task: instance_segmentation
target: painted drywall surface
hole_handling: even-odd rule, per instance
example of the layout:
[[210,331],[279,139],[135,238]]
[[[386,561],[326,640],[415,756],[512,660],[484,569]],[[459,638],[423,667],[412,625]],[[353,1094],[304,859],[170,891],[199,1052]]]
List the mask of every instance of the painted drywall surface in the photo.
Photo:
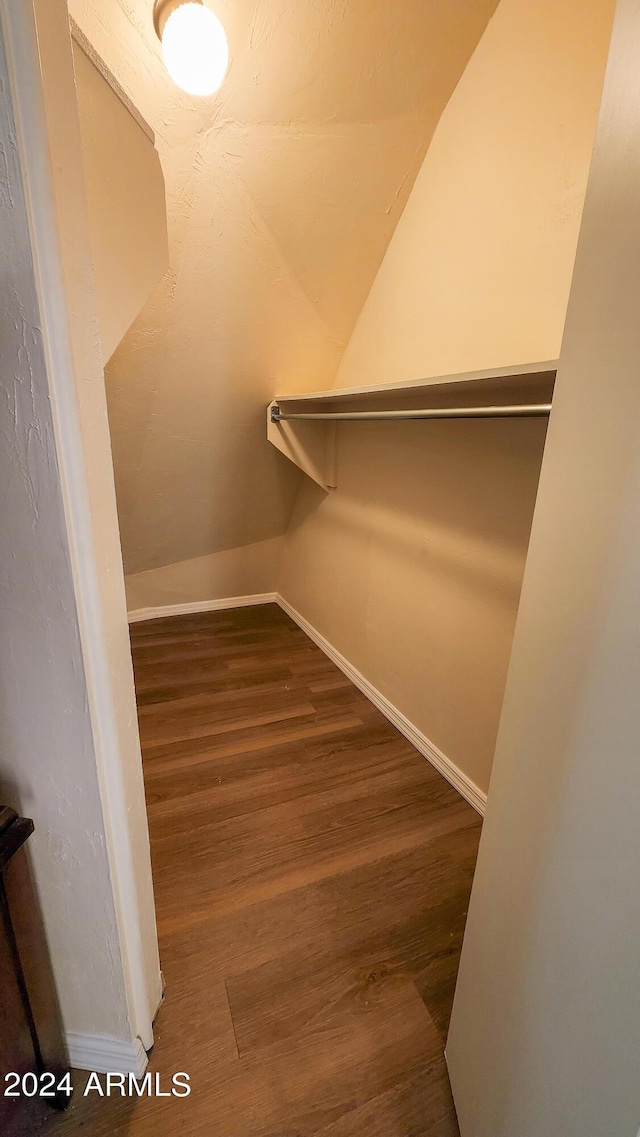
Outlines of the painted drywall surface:
[[250,546],[209,555],[129,576],[125,579],[128,612],[143,608],[224,599],[276,592],[282,547],[282,538],[274,538]]
[[483,791],[487,789],[546,426],[539,420],[497,422],[361,424],[339,428],[338,492],[328,495],[309,482],[301,492],[285,543],[279,588],[283,596]]
[[127,1037],[127,1007],[98,783],[72,575],[25,208],[17,162],[17,149],[4,52],[0,43],[0,133],[3,161],[0,179],[0,323],[0,466],[1,470],[0,519],[3,551],[0,563],[0,798],[36,822],[29,848],[52,957],[65,1027],[71,1032]]
[[89,216],[98,320],[104,362],[108,361],[169,265],[165,194],[160,160],[152,142],[126,108],[95,65],[78,44],[74,43],[73,48]]
[[638,584],[640,577],[640,386],[638,382],[640,279],[640,10],[635,0],[619,2],[561,356],[555,402],[544,461],[483,834],[447,1051],[463,1137],[623,1137],[637,1132],[640,1115],[640,909],[638,902],[640,763]]
[[[586,11],[576,0],[502,0],[445,112],[336,378],[338,385],[368,384],[554,357],[558,352],[612,17],[612,0],[600,0]],[[476,423],[353,427],[339,435],[337,493],[326,499],[305,483],[285,542],[280,592],[482,790],[487,791],[544,440],[541,423],[506,424]]]
[[[102,804],[106,820],[105,831],[128,1001],[128,1031],[139,1035],[147,1049],[152,1043],[151,1023],[161,996],[161,987],[146,810],[112,466],[100,342],[97,323],[81,141],[66,0],[35,0],[57,231],[70,338],[68,367],[59,367],[58,381],[69,388],[56,393],[58,401],[64,393],[74,426],[67,425],[65,452],[65,505],[74,543],[72,564],[80,619],[80,628]],[[75,467],[70,464],[76,445],[80,453]],[[62,410],[58,410],[58,431],[63,427]]]
[[171,269],[108,367],[108,394],[126,569],[130,574],[268,540],[285,531],[300,480],[289,464],[269,447],[264,436],[264,408],[277,389],[309,389],[331,386],[344,348],[383,255],[439,117],[495,6],[495,0],[409,0],[400,4],[329,0],[212,0],[230,35],[231,67],[221,92],[211,99],[191,99],[171,84],[162,65],[149,0],[71,0],[69,9],[154,130],[165,176],[169,214]]
[[580,0],[502,0],[443,115],[411,195],[344,356],[335,385],[342,386],[395,381],[558,358],[615,0],[598,0],[585,6]]

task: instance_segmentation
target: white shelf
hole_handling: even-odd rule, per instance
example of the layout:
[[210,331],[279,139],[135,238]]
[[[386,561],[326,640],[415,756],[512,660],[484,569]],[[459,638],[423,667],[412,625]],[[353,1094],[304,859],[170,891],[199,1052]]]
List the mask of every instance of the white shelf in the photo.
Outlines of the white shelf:
[[356,411],[404,411],[412,409],[437,409],[451,407],[525,406],[531,404],[551,404],[558,363],[554,360],[495,369],[371,386],[279,395],[267,410],[267,438],[284,454],[316,482],[327,490],[335,488],[335,452],[336,424],[324,421],[286,422],[271,422],[271,408],[277,406],[287,413],[305,414]]
[[394,402],[421,399],[421,404],[431,405],[432,400],[453,396],[456,400],[473,398],[474,402],[468,405],[482,405],[486,398],[488,406],[499,395],[501,401],[508,402],[512,397],[524,403],[523,392],[534,390],[551,395],[558,364],[553,360],[504,368],[419,379],[398,383],[279,395],[274,401],[291,409],[291,404],[302,405],[311,410],[316,403],[318,409],[326,409],[326,404],[334,404],[341,409],[346,409],[345,403],[356,403],[368,406],[383,403],[391,409]]

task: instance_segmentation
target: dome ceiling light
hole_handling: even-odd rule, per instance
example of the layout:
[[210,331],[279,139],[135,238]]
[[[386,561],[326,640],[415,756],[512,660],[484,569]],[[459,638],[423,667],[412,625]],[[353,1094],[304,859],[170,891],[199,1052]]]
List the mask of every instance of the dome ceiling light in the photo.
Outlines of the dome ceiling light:
[[154,26],[162,44],[162,54],[167,71],[177,86],[189,94],[200,96],[211,95],[219,89],[225,77],[229,62],[229,50],[225,31],[218,17],[200,0],[156,0],[154,8]]

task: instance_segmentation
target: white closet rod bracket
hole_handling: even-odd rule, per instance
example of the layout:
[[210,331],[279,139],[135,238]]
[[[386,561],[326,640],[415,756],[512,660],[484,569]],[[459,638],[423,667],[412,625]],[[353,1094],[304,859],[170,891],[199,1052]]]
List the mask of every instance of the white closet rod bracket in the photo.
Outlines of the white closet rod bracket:
[[403,421],[464,418],[540,417],[550,415],[551,403],[521,405],[489,406],[445,408],[367,411],[287,413],[276,403],[270,407],[271,423],[302,421],[336,422],[341,421]]

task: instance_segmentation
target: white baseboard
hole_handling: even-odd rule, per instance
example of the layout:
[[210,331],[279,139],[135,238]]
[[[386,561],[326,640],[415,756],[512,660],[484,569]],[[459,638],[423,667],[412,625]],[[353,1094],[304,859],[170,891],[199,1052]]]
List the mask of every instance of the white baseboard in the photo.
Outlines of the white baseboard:
[[196,602],[189,602],[180,604],[143,608],[128,612],[128,620],[130,624],[155,619],[181,615],[219,611],[236,608],[272,603],[276,601],[276,593],[260,594]]
[[66,1039],[71,1066],[77,1069],[101,1073],[131,1073],[138,1077],[142,1077],[148,1062],[147,1054],[139,1038],[129,1042],[109,1037],[68,1033]]
[[400,711],[379,691],[291,605],[278,593],[276,599],[279,605],[381,712],[407,739],[450,783],[480,815],[484,816],[488,797]]

